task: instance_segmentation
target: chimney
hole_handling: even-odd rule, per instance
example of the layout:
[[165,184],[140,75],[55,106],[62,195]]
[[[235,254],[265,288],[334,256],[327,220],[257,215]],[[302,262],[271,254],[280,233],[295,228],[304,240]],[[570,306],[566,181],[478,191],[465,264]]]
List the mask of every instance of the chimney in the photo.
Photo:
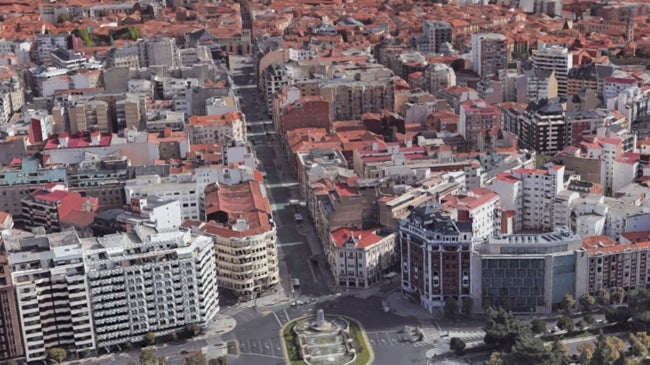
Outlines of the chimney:
[[66,133],[62,133],[58,135],[59,148],[66,148],[68,147],[69,135]]
[[101,134],[99,131],[92,131],[90,135],[91,142],[91,146],[99,146],[100,142]]

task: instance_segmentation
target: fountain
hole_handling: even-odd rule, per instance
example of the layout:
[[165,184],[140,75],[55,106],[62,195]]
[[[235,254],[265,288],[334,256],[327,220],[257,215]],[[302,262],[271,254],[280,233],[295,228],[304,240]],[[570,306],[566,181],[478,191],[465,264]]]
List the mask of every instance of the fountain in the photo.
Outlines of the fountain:
[[315,316],[305,318],[298,320],[292,329],[298,340],[298,345],[303,359],[307,364],[316,365],[342,365],[352,363],[356,357],[356,352],[353,346],[353,342],[349,332],[349,324],[347,320],[337,316],[325,316],[323,309],[317,309]]
[[324,312],[323,309],[318,309],[316,313],[316,318],[315,322],[312,323],[311,328],[319,332],[329,331],[332,327],[332,323],[329,322],[325,320]]

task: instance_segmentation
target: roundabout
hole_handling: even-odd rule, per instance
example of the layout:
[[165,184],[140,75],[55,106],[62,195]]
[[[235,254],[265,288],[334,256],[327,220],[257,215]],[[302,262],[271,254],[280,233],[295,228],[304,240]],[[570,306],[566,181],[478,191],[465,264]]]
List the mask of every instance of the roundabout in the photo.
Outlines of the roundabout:
[[366,337],[358,323],[350,318],[336,315],[325,315],[322,309],[318,309],[315,315],[305,316],[297,319],[286,324],[282,330],[285,352],[291,364],[320,365],[324,364],[333,365],[364,365],[370,363],[372,356]]

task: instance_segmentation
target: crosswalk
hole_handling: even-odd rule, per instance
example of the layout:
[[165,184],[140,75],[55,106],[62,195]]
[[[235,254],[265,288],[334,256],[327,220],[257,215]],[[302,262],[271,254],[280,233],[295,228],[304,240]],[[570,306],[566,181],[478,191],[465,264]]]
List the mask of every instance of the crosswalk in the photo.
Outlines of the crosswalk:
[[458,337],[466,342],[469,340],[474,340],[478,341],[483,339],[486,333],[482,330],[449,330],[448,333],[448,338]]

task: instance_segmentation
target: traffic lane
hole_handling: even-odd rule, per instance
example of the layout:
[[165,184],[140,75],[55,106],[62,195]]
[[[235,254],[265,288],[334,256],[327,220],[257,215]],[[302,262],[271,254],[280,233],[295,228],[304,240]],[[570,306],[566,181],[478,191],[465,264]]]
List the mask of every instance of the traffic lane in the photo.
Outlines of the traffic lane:
[[325,312],[335,313],[349,316],[359,321],[364,327],[366,331],[380,331],[397,330],[401,329],[406,325],[413,326],[417,326],[418,322],[416,317],[402,317],[390,312],[384,312],[381,303],[383,298],[376,296],[371,296],[363,299],[349,296],[341,296],[331,301],[325,302],[323,306]]

